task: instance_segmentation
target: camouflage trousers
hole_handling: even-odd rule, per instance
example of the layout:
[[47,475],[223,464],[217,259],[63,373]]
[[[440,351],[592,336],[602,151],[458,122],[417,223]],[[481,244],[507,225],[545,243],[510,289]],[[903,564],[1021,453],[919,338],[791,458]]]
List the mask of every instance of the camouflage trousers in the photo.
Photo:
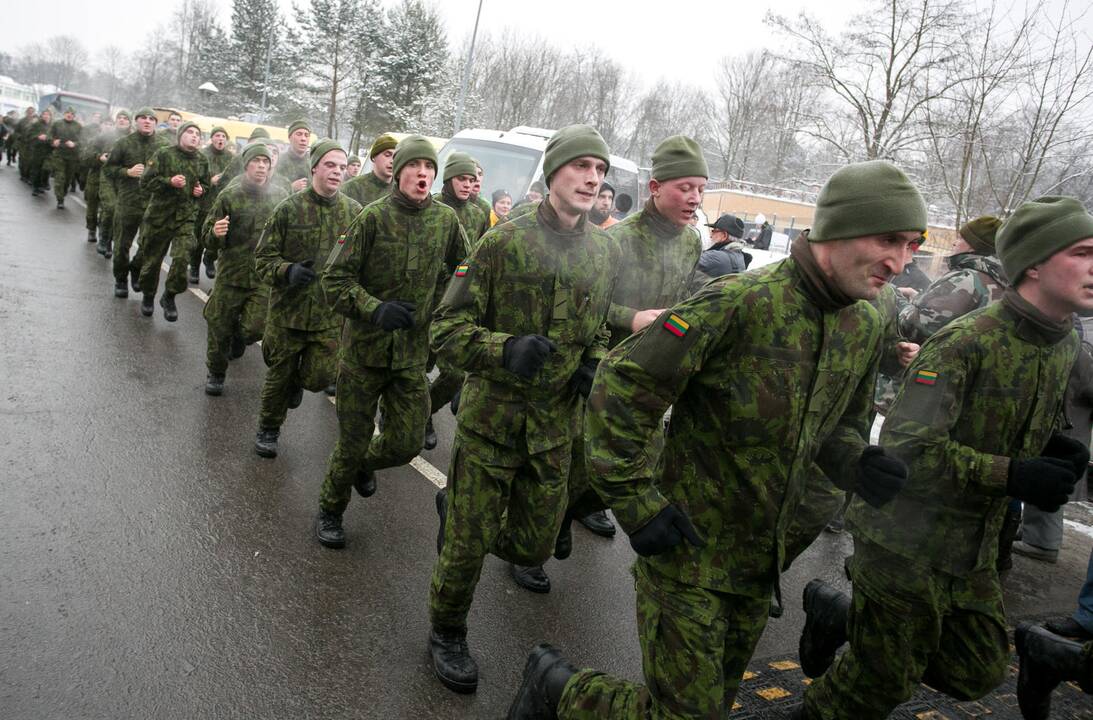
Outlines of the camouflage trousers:
[[53,189],[56,198],[59,202],[66,197],[68,190],[75,180],[79,169],[78,157],[74,155],[55,153],[52,159],[52,163],[54,176]]
[[207,262],[214,263],[218,256],[218,250],[206,250],[203,234],[203,229],[207,213],[207,209],[202,209],[196,218],[193,227],[193,234],[188,255],[188,261],[191,266],[195,266],[201,263],[203,254]]
[[571,446],[569,442],[538,454],[529,454],[521,437],[514,448],[500,445],[468,429],[457,427],[448,476],[448,509],[443,550],[434,567],[430,595],[430,619],[435,628],[464,628],[485,557],[490,554],[519,565],[538,565],[550,558],[565,509]]
[[185,292],[187,288],[186,266],[188,258],[188,252],[193,230],[192,221],[180,222],[157,222],[146,217],[140,227],[143,261],[141,268],[139,285],[143,295],[155,294],[158,290],[161,265],[165,257],[170,253],[171,261],[165,284],[165,294],[176,295]]
[[113,234],[116,200],[112,189],[100,179],[99,189],[98,244],[97,248],[100,252],[104,252],[108,249],[113,251]]
[[35,189],[44,189],[48,185],[51,172],[50,156],[48,151],[44,151],[36,148],[31,154],[29,165],[29,176],[32,184]]
[[[339,433],[320,493],[320,508],[341,515],[350,501],[354,482],[362,471],[373,471],[406,464],[419,453],[423,445],[425,424],[428,418],[428,382],[423,367],[416,367],[396,370],[385,368],[350,368],[342,363],[338,372],[336,403]],[[375,414],[381,399],[383,404],[383,430],[373,438]]]
[[839,512],[846,500],[846,492],[840,489],[829,480],[821,472],[807,481],[803,496],[785,536],[784,546],[783,571],[812,544],[828,524]]
[[850,647],[821,678],[807,688],[804,697],[809,716],[829,720],[849,718],[884,718],[910,697],[921,681],[961,701],[979,699],[1003,682],[1010,657],[1000,582],[993,569],[963,578],[949,576],[889,552],[873,544],[858,539],[850,566],[854,589],[846,630]]
[[229,363],[232,339],[240,335],[245,345],[250,345],[262,338],[269,304],[269,289],[265,286],[246,288],[217,282],[210,294],[203,313],[207,323],[207,366],[209,374],[225,376]]
[[436,379],[429,384],[430,414],[434,414],[450,403],[461,388],[464,380],[464,373],[441,368],[440,372]]
[[323,390],[334,382],[341,325],[314,331],[285,328],[270,322],[268,317],[262,342],[263,357],[268,369],[261,396],[259,418],[259,429],[277,429],[282,425],[287,415],[289,397],[297,386],[313,392]]
[[130,272],[140,273],[143,263],[143,248],[145,241],[143,235],[135,255],[130,259],[130,254],[134,239],[141,226],[142,220],[142,214],[137,214],[131,209],[123,207],[116,207],[114,211],[113,232],[112,268],[115,281],[119,283],[128,282]]
[[721,720],[729,715],[745,669],[767,622],[769,600],[713,591],[678,582],[654,571],[641,558],[634,565],[638,631],[642,651],[644,686],[586,668],[572,677],[565,687],[557,712],[561,720],[598,720],[602,718]]
[[24,180],[31,180],[31,166],[30,157],[31,153],[24,146],[20,145],[17,156],[17,160],[20,176]]
[[84,200],[86,205],[85,220],[86,229],[90,232],[95,232],[98,226],[98,222],[100,203],[100,185],[98,172],[93,172],[89,176],[84,189]]

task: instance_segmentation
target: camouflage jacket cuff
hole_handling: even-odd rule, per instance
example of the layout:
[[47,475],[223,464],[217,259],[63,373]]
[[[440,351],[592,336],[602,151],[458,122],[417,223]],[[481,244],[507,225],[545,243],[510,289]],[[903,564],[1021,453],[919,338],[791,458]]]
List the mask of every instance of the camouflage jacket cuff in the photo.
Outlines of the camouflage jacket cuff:
[[382,302],[379,299],[369,294],[361,288],[358,288],[356,293],[355,304],[360,317],[362,319],[370,322],[373,314]]
[[1011,459],[1008,457],[984,454],[981,461],[984,467],[981,473],[982,480],[981,489],[987,496],[1000,497],[1007,495],[1007,489]]
[[287,274],[293,263],[286,262],[282,262],[277,266],[276,277],[281,284],[287,284]]
[[632,326],[633,319],[638,310],[622,305],[612,303],[609,309],[608,316],[608,323],[610,327],[623,329],[628,335]]
[[628,535],[632,535],[643,527],[670,503],[651,482],[635,494],[618,503],[611,503],[611,510]]

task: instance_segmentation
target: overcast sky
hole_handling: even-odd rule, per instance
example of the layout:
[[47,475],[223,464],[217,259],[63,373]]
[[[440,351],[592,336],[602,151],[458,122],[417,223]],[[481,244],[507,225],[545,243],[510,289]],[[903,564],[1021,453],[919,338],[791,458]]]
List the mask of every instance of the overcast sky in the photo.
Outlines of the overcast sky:
[[[632,69],[649,85],[661,77],[708,87],[712,85],[717,61],[724,56],[762,48],[781,49],[781,42],[762,21],[768,10],[791,16],[806,8],[830,29],[841,27],[865,6],[865,0],[783,0],[779,1],[679,0],[664,2],[598,2],[586,0],[484,0],[479,33],[492,33],[509,26],[519,32],[541,36],[561,46],[597,45]],[[158,24],[167,22],[180,0],[154,0],[137,4],[72,0],[9,2],[3,14],[4,33],[0,39],[0,50],[15,54],[20,46],[63,33],[79,36],[92,52],[112,43],[133,51]],[[445,0],[436,3],[447,24],[450,44],[455,48],[472,31],[478,0]],[[1088,0],[1072,0],[1070,8],[1087,9],[1083,22],[1088,37],[1093,37],[1093,12],[1088,12]],[[215,0],[225,27],[229,25],[231,0]],[[1045,9],[1060,8],[1066,0],[1047,0],[1036,4]],[[286,14],[291,13],[291,0],[279,0]],[[1011,0],[1018,7],[1023,0]]]

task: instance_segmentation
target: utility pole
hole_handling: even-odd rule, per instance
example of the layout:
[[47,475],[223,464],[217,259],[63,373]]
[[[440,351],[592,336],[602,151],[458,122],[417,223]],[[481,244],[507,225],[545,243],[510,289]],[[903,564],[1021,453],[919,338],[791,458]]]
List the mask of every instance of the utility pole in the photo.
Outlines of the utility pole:
[[453,131],[453,135],[461,129],[464,106],[469,81],[469,77],[473,61],[474,51],[477,33],[483,0],[479,0],[474,28],[462,79],[460,92]]

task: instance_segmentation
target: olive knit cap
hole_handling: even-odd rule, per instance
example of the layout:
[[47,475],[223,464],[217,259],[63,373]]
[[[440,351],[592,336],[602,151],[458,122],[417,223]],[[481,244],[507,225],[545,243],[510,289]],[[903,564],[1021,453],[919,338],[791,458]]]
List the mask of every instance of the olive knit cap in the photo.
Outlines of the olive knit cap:
[[300,119],[290,124],[287,131],[288,135],[292,136],[292,133],[299,129],[307,129],[310,134],[311,130],[309,124],[306,120]]
[[447,160],[444,168],[443,181],[446,182],[452,178],[462,175],[476,176],[477,172],[477,167],[476,162],[469,154],[461,152],[453,152]]
[[118,110],[115,114],[114,118],[116,120],[121,117],[125,117],[127,119],[132,120],[132,119],[128,111],[124,110]]
[[982,255],[994,255],[996,235],[1002,223],[997,217],[986,215],[978,217],[963,224],[958,231],[960,235],[972,248],[975,253]]
[[179,125],[176,135],[176,143],[179,142],[184,132],[190,128],[196,128],[200,137],[202,133],[200,128],[196,122],[192,121],[186,121]]
[[708,167],[701,150],[696,141],[683,135],[677,135],[668,138],[661,142],[654,151],[652,158],[651,178],[661,182],[683,177],[709,177]]
[[252,132],[247,140],[255,140],[261,138],[271,138],[268,132],[265,128],[257,127],[252,130]]
[[146,117],[150,118],[154,120],[158,120],[157,116],[154,109],[149,106],[145,106],[136,111],[134,118]]
[[310,166],[313,170],[325,155],[333,151],[346,152],[340,143],[332,139],[323,139],[316,143],[312,148],[310,152]]
[[1021,204],[1005,222],[998,232],[996,241],[997,253],[1007,276],[1015,287],[1028,268],[1046,260],[1056,253],[1085,238],[1093,238],[1093,218],[1078,200],[1069,197],[1045,196]]
[[347,161],[347,165],[358,164],[362,164],[361,158],[357,155],[350,155]]
[[393,149],[397,146],[398,142],[394,137],[389,134],[380,134],[374,141],[369,151],[369,159],[373,158],[377,155],[389,149]]
[[224,134],[226,138],[229,137],[227,130],[221,126],[214,126],[210,131],[209,136],[210,138],[214,135],[219,132]]
[[547,144],[543,159],[543,174],[548,186],[554,173],[569,162],[580,157],[589,156],[601,159],[610,166],[610,150],[601,135],[593,128],[587,125],[577,124],[561,128],[552,135]]
[[808,237],[809,242],[820,242],[907,231],[925,232],[927,228],[927,210],[923,197],[903,171],[893,164],[881,159],[847,165],[834,173],[821,189],[817,200],[813,224]]
[[396,147],[393,162],[393,177],[397,179],[401,171],[411,160],[422,159],[431,161],[435,169],[438,164],[437,155],[434,147],[431,142],[421,135],[411,135],[398,142]]
[[257,157],[266,157],[272,164],[272,156],[269,147],[264,143],[259,142],[250,144],[243,151],[241,157],[244,169],[250,161]]

